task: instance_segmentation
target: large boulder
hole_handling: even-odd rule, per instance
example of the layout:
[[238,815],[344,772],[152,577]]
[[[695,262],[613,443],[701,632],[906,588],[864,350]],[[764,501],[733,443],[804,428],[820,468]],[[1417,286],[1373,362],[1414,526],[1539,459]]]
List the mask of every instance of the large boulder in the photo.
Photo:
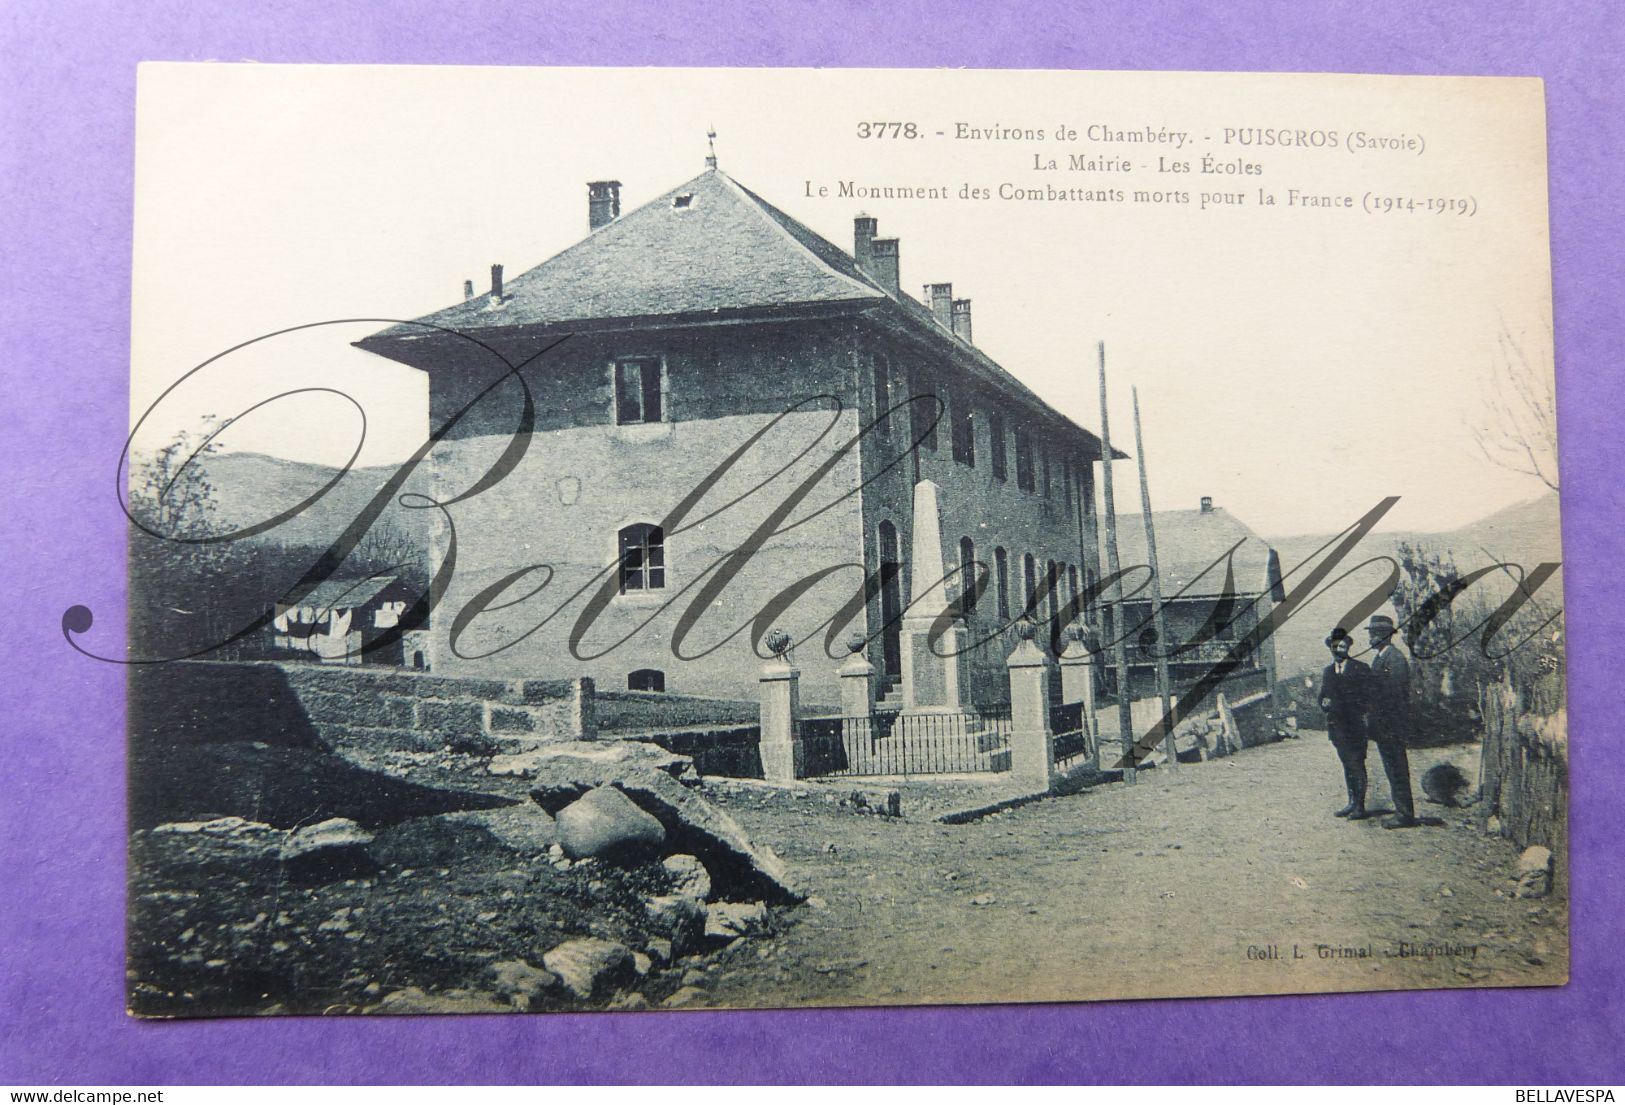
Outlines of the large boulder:
[[599,1000],[636,981],[636,966],[632,951],[621,944],[596,938],[580,938],[565,942],[544,955],[543,962],[546,969],[557,977],[571,994],[582,1000]]
[[631,864],[651,859],[658,854],[667,836],[661,822],[642,809],[619,790],[611,786],[599,786],[558,812],[556,819],[558,841],[566,856],[572,859],[596,858],[615,863]]
[[665,830],[669,850],[698,856],[708,871],[716,892],[737,899],[765,900],[778,903],[793,903],[804,899],[804,893],[796,887],[778,857],[770,849],[753,843],[734,819],[663,772],[641,771],[623,777],[616,785],[636,804],[660,821]]
[[[692,772],[692,759],[668,751],[652,743],[633,741],[561,742],[514,754],[495,757],[487,767],[489,774],[537,780],[537,790],[547,793],[557,789],[558,793],[580,792],[614,781],[627,771],[638,769],[659,771],[675,778]],[[558,811],[537,799],[551,814]]]

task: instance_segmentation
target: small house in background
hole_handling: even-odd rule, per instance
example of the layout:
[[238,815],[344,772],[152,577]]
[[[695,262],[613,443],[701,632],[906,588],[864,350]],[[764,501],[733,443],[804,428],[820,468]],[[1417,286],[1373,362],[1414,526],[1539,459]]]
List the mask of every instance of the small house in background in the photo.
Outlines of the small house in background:
[[[320,584],[297,603],[278,602],[271,631],[273,655],[285,658],[315,659],[325,663],[402,665],[406,653],[400,640],[384,648],[367,650],[380,635],[398,625],[413,597],[408,587],[395,575],[378,575],[369,577],[329,579]],[[419,651],[416,667],[425,667]]]
[[[1176,696],[1195,685],[1265,618],[1285,596],[1279,554],[1239,520],[1204,495],[1197,510],[1159,511],[1153,514],[1168,642],[1162,649],[1168,654],[1171,689]],[[1152,616],[1149,580],[1142,572],[1127,575],[1128,589],[1145,580],[1145,585],[1122,606],[1127,640],[1131,699],[1156,698],[1157,641]],[[1267,637],[1207,698],[1223,691],[1230,700],[1272,690],[1277,679],[1274,640]],[[1119,515],[1118,536],[1121,565],[1125,571],[1149,564],[1144,529],[1139,515]],[[1107,643],[1115,639],[1117,603],[1105,603]],[[1116,682],[1109,648],[1104,653],[1108,691]]]

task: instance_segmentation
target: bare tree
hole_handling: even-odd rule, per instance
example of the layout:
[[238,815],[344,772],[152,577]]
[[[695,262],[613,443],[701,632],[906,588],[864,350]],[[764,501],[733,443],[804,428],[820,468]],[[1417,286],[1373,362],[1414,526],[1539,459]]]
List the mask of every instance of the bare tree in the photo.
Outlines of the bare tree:
[[1475,440],[1488,460],[1501,467],[1535,477],[1553,491],[1559,490],[1555,386],[1555,374],[1546,351],[1551,349],[1551,330],[1548,324],[1544,342],[1537,357],[1531,358],[1524,344],[1503,327],[1498,339],[1498,356],[1486,375],[1483,418],[1471,427]]

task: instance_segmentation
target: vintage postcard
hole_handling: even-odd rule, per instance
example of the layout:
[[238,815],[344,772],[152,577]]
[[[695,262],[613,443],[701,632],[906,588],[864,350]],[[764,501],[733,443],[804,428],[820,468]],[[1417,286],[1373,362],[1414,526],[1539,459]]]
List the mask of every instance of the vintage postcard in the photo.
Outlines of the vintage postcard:
[[130,441],[120,462],[130,524],[128,645],[70,611],[64,624],[80,650],[129,667],[128,1008],[142,1018],[325,1013],[525,1012],[1076,1000],[1555,984],[1568,979],[1567,748],[1543,91],[1539,80],[1354,76],[951,71],[389,68],[155,64],[139,73]]

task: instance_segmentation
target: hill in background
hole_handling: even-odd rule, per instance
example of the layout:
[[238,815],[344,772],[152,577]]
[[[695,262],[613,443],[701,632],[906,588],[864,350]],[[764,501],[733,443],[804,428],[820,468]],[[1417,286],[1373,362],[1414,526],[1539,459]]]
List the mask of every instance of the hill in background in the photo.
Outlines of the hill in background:
[[[1562,561],[1558,495],[1552,493],[1511,506],[1458,529],[1440,532],[1374,532],[1359,544],[1332,573],[1333,577],[1371,558],[1395,556],[1399,545],[1407,542],[1431,552],[1448,552],[1463,573],[1498,562],[1521,565],[1527,572],[1543,561]],[[1327,588],[1285,624],[1275,635],[1279,673],[1283,677],[1320,669],[1327,662],[1323,639],[1345,614],[1386,578],[1387,564],[1367,566]],[[1293,571],[1312,557],[1335,536],[1326,534],[1267,538],[1278,551],[1288,590],[1306,573]],[[1561,572],[1537,592],[1538,598],[1561,607]]]

